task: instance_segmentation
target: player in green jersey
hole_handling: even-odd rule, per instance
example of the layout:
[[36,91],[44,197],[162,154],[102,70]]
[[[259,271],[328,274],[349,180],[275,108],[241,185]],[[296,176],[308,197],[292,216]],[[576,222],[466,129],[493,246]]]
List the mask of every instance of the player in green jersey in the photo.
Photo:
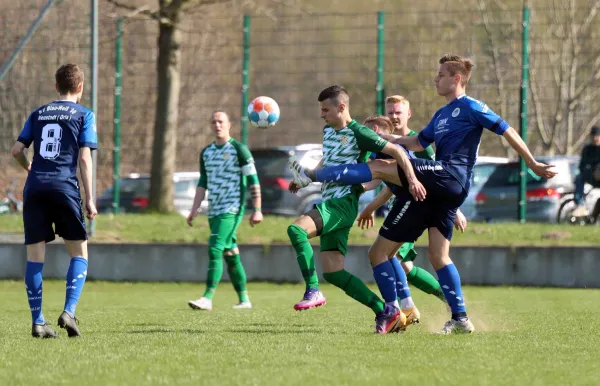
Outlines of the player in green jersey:
[[[358,198],[363,190],[361,185],[344,186],[331,182],[322,185],[322,202],[314,209],[299,217],[288,229],[288,235],[297,255],[297,260],[306,284],[306,289],[303,299],[293,307],[297,310],[304,310],[325,304],[325,299],[319,288],[318,278],[316,273],[312,248],[308,240],[320,235],[320,254],[325,280],[338,287],[351,297],[372,309],[376,315],[376,332],[386,333],[394,329],[404,316],[400,309],[384,302],[359,279],[344,269],[344,257],[346,253],[349,232],[358,214]],[[425,191],[419,181],[412,177],[414,173],[406,154],[396,146],[390,145],[371,130],[352,119],[349,110],[349,95],[343,87],[336,85],[323,90],[318,97],[321,110],[321,118],[325,120],[326,125],[323,130],[323,158],[318,166],[330,166],[351,163],[363,163],[367,161],[369,152],[382,152],[393,157],[409,177],[409,190],[416,200],[420,201],[425,198]],[[293,192],[298,191],[292,183],[289,188]]]
[[250,225],[254,226],[262,221],[260,187],[252,155],[247,147],[230,136],[231,123],[227,114],[222,111],[215,111],[211,117],[211,127],[216,140],[204,148],[200,156],[200,178],[191,210],[187,218],[188,225],[192,226],[193,219],[197,216],[200,205],[209,190],[209,203],[208,220],[211,232],[209,240],[209,262],[206,291],[200,299],[189,301],[188,305],[193,309],[212,310],[212,299],[223,272],[223,257],[225,259],[229,276],[240,300],[233,308],[238,309],[247,309],[252,308],[246,288],[246,277],[236,242],[236,231],[244,215],[246,191],[249,186],[254,208],[250,218]]

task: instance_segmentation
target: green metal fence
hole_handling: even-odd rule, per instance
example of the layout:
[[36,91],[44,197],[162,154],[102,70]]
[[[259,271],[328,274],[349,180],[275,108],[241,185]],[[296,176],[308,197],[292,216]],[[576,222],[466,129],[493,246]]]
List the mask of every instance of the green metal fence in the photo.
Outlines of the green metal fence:
[[[385,95],[400,94],[410,99],[412,112],[410,127],[418,131],[444,102],[434,91],[433,82],[439,57],[450,51],[473,58],[476,66],[467,92],[486,103],[516,128],[521,128],[535,154],[577,153],[587,138],[586,133],[600,118],[600,54],[595,43],[600,35],[600,24],[592,3],[566,7],[542,0],[533,2],[529,24],[523,21],[523,8],[474,0],[450,9],[411,6],[398,11],[377,12],[365,6],[364,12],[309,14],[276,7],[268,15],[244,15],[240,9],[220,13],[190,12],[182,25],[182,76],[176,161],[178,171],[198,170],[198,151],[212,139],[207,121],[211,111],[218,108],[230,112],[234,125],[233,134],[254,147],[320,142],[322,124],[316,99],[319,91],[330,84],[341,83],[350,91],[352,116],[360,120],[374,113],[382,113]],[[150,171],[156,96],[157,23],[153,20],[116,18],[101,7],[99,36],[98,125],[100,144],[98,155],[98,192],[104,191],[121,174]],[[29,111],[55,97],[52,77],[57,66],[66,61],[80,62],[89,74],[89,21],[87,3],[57,2],[0,85],[0,148],[3,164],[12,165],[6,155]],[[4,62],[37,13],[43,0],[27,0],[12,4],[0,17],[0,29],[7,38],[0,41],[0,61]],[[268,95],[278,101],[282,112],[280,123],[271,130],[259,130],[248,126],[244,116],[246,102],[257,95]],[[489,132],[484,134],[480,155],[506,155],[507,144]],[[3,183],[19,173],[11,165],[0,178]],[[529,48],[524,40],[525,26],[529,27]]]

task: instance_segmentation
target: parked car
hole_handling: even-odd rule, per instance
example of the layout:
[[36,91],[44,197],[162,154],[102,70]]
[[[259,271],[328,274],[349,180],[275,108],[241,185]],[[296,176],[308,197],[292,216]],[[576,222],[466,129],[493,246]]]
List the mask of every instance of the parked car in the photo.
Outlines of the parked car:
[[[536,176],[531,170],[527,168],[526,215],[526,221],[552,223],[556,222],[557,214],[562,203],[565,199],[565,193],[574,191],[574,180],[578,166],[579,158],[572,156],[557,156],[553,157],[536,157],[541,162],[555,165],[558,174],[550,180]],[[519,162],[511,162],[503,165],[498,165],[476,195],[476,221],[518,221],[519,178],[520,172]]]
[[[261,185],[262,205],[263,214],[269,214],[287,216],[298,216],[309,210],[321,200],[321,183],[314,183],[300,190],[297,194],[293,194],[288,191],[289,185],[293,178],[293,174],[288,167],[288,158],[293,155],[303,167],[310,168],[316,167],[322,157],[322,144],[305,144],[295,146],[284,146],[256,149],[251,151],[254,158],[258,176]],[[252,208],[251,199],[248,198],[247,207]]]
[[[147,174],[132,173],[120,179],[120,202],[119,213],[140,213],[149,205],[150,183],[150,176]],[[189,215],[189,210],[192,206],[198,181],[200,177],[200,172],[177,172],[173,174],[174,190],[174,202],[175,210],[184,216]],[[112,212],[113,194],[113,187],[109,187],[98,198],[97,203],[98,213],[104,213]],[[205,212],[208,207],[207,197],[201,204],[201,211]]]
[[484,183],[485,183],[498,165],[508,163],[510,159],[504,157],[479,156],[473,169],[473,179],[469,193],[465,201],[461,206],[460,209],[467,219],[468,220],[473,220],[476,216],[476,197]]

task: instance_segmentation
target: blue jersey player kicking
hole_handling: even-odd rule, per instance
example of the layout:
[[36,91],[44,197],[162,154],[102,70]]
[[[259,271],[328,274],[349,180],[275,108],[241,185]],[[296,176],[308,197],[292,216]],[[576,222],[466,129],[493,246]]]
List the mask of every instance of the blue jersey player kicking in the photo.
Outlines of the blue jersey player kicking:
[[[25,284],[32,317],[32,337],[53,338],[58,335],[47,324],[42,312],[42,273],[44,264],[46,243],[53,241],[56,233],[64,239],[67,251],[71,258],[66,278],[66,296],[64,310],[58,320],[58,325],[66,330],[69,337],[80,336],[75,310],[87,276],[88,261],[86,224],[83,213],[81,196],[76,173],[79,161],[81,172],[81,177],[86,199],[85,207],[88,219],[93,219],[97,214],[92,193],[92,162],[91,151],[97,148],[97,137],[94,113],[79,104],[82,96],[84,79],[83,71],[76,64],[67,64],[60,67],[55,74],[56,86],[60,99],[39,108],[30,114],[12,150],[12,155],[28,173],[23,195],[24,199],[23,216],[27,261],[25,275]],[[31,164],[24,152],[33,142],[33,155]]]
[[[456,333],[471,333],[475,329],[467,314],[459,274],[448,253],[457,209],[464,201],[468,194],[481,137],[484,128],[504,137],[514,150],[522,156],[530,169],[539,176],[546,178],[554,177],[553,165],[547,165],[536,161],[523,141],[512,127],[483,103],[466,95],[465,90],[474,64],[469,60],[449,53],[440,59],[435,84],[438,94],[446,98],[448,103],[437,111],[427,126],[416,136],[381,135],[390,141],[402,145],[410,151],[421,151],[432,143],[436,144],[436,160],[410,159],[416,176],[428,192],[424,201],[417,201],[405,194],[402,202],[397,202],[380,230],[380,234],[369,253],[374,271],[391,271],[389,258],[404,242],[414,242],[427,228],[429,235],[428,257],[436,272],[445,297],[451,309],[452,317],[444,326],[441,332],[445,334]],[[294,166],[295,183],[301,187],[313,181],[327,182],[332,181],[341,184],[358,184],[377,179],[405,187],[412,186],[405,175],[394,162],[378,160],[366,164],[342,165],[311,171]],[[393,292],[394,281],[380,281],[379,285],[381,292]]]

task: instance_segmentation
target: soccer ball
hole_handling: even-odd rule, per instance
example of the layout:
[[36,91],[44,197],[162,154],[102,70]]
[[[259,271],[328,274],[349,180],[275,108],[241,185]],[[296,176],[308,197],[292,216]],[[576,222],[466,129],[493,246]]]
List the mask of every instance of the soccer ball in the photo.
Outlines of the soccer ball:
[[248,115],[250,123],[255,127],[265,129],[274,126],[278,121],[280,117],[280,110],[276,101],[269,97],[263,96],[259,96],[253,100],[248,106]]

